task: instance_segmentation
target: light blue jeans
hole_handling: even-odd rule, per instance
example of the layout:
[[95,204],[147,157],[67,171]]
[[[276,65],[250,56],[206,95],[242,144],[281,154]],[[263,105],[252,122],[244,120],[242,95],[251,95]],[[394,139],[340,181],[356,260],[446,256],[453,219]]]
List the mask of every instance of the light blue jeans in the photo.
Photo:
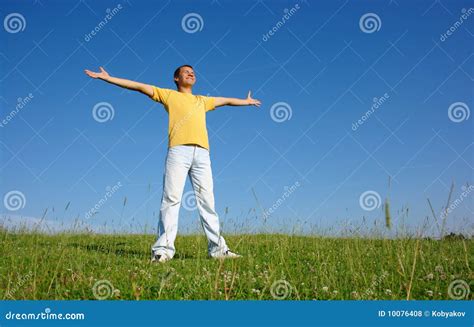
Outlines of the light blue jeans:
[[176,238],[178,227],[178,219],[182,196],[187,175],[189,175],[196,199],[196,205],[199,212],[201,223],[208,240],[208,255],[213,256],[222,255],[228,248],[224,239],[220,234],[220,228],[219,219],[215,209],[213,189],[213,182],[209,150],[195,145],[179,145],[169,148],[168,150],[163,181],[163,192],[158,229],[158,238],[152,247],[152,254],[165,255],[172,259],[175,253],[175,248],[174,243]]

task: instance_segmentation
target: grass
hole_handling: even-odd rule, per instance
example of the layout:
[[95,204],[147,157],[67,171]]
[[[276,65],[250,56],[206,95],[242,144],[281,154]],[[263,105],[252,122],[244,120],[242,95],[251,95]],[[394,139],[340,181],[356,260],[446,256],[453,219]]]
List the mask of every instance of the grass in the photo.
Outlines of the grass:
[[[73,234],[67,233],[52,235],[28,232],[11,232],[0,229],[0,298],[5,299],[120,299],[134,300],[155,299],[212,299],[225,300],[258,299],[314,300],[367,299],[414,299],[418,300],[439,299],[448,300],[454,298],[447,293],[451,282],[461,280],[468,284],[474,279],[471,269],[473,262],[473,239],[448,239],[438,240],[409,238],[403,239],[339,238],[271,234],[255,235],[228,235],[226,239],[232,250],[243,254],[245,258],[221,261],[207,258],[207,245],[205,237],[200,235],[178,236],[176,243],[177,253],[173,260],[164,264],[150,264],[150,247],[156,238],[152,235],[123,235]],[[466,298],[472,299],[472,293],[467,292]]]

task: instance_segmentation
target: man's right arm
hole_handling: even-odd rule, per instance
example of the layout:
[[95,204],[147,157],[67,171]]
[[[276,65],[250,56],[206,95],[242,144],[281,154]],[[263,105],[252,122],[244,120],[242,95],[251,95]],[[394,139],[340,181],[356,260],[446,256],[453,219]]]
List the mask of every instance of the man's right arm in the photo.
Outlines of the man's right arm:
[[150,85],[130,80],[114,77],[110,76],[101,66],[100,68],[100,72],[93,72],[85,69],[85,73],[92,78],[99,79],[103,80],[111,84],[119,86],[128,89],[140,92],[150,97],[153,97],[153,87]]

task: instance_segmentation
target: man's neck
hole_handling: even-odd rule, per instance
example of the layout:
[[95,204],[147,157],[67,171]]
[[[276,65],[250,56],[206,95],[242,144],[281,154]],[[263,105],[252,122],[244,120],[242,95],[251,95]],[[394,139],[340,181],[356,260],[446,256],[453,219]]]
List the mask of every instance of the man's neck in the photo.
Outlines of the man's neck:
[[178,88],[178,92],[186,93],[191,94],[192,94],[192,89],[191,87],[179,86]]

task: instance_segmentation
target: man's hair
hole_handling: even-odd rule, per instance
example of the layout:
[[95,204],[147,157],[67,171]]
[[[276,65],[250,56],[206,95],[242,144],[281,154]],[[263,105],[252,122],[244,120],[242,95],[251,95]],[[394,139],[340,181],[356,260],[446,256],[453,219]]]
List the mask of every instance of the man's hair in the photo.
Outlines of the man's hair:
[[[190,65],[186,64],[184,65],[182,65],[177,68],[176,69],[174,73],[174,79],[179,77],[180,72],[181,68],[188,67],[192,69],[194,68]],[[176,87],[178,87],[178,83],[175,81],[174,81],[176,85]]]

